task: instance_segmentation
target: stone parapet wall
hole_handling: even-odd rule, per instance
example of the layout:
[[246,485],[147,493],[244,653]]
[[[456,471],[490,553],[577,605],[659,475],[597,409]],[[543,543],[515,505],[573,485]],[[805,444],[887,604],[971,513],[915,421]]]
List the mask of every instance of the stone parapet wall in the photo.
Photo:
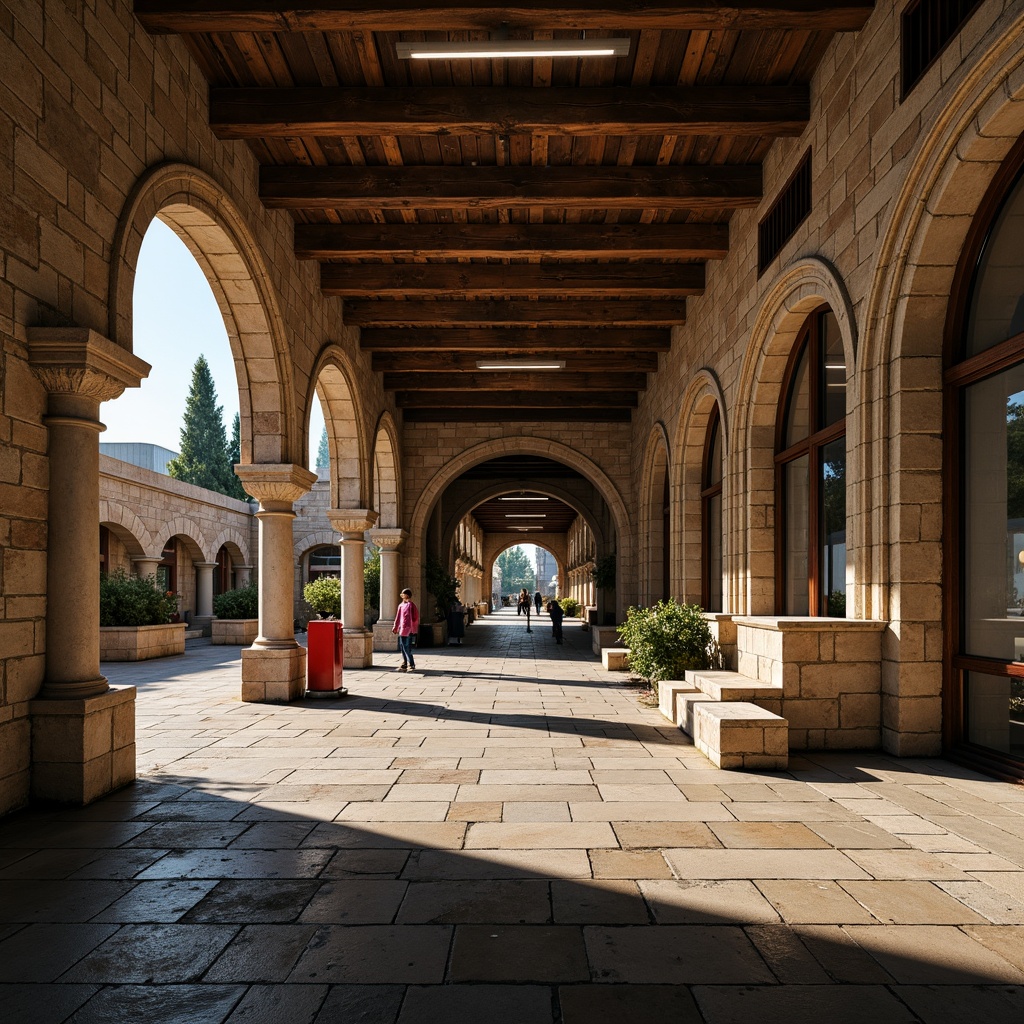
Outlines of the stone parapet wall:
[[100,627],[100,661],[138,661],[184,654],[186,623],[169,623],[161,625],[130,627]]

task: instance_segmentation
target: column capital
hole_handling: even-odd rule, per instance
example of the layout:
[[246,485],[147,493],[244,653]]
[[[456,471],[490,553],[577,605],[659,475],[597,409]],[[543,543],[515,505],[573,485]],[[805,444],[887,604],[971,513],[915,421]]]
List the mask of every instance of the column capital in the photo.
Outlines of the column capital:
[[257,499],[264,510],[279,511],[284,504],[289,508],[295,501],[310,490],[317,479],[317,475],[301,466],[294,464],[266,464],[259,463],[237,465],[234,470],[246,492]]
[[374,544],[383,550],[392,551],[397,550],[408,536],[407,531],[400,529],[375,529],[370,531],[369,536],[369,540]]
[[194,568],[208,569],[212,569],[217,567],[218,563],[214,561],[215,562],[201,562],[195,561],[192,563]]
[[378,519],[378,513],[370,509],[329,509],[326,514],[334,529],[341,534],[361,534],[371,529]]
[[29,365],[50,395],[71,395],[101,402],[117,398],[127,387],[138,387],[149,374],[150,365],[91,329],[74,327],[66,328],[34,327],[27,329]]

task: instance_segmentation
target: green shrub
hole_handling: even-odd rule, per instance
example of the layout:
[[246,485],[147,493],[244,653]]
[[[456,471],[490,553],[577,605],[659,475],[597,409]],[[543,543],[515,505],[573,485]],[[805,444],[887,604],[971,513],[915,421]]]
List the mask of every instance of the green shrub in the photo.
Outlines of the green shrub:
[[221,619],[237,620],[258,618],[258,587],[256,582],[251,582],[247,586],[222,593],[213,597],[213,609],[216,616]]
[[155,576],[146,577],[130,576],[121,568],[112,573],[100,575],[100,626],[148,626],[168,623],[177,609],[177,599],[175,594],[157,589]]
[[441,621],[446,618],[451,607],[456,601],[460,584],[458,578],[450,574],[442,563],[435,556],[428,556],[425,567],[426,586],[429,593],[435,598],[436,606],[436,621]]
[[574,617],[577,616],[580,610],[580,603],[575,599],[571,597],[564,597],[557,600],[566,616]]
[[591,572],[591,576],[598,590],[609,590],[614,588],[616,583],[616,555],[612,553],[598,560]]
[[369,555],[365,558],[363,570],[364,582],[364,603],[367,610],[377,609],[382,612],[384,611],[378,608],[380,601],[380,579],[381,569],[380,548],[374,545]]
[[339,577],[329,576],[320,576],[303,587],[303,596],[305,600],[316,613],[322,617],[332,616],[340,619],[341,612],[340,581]]
[[631,607],[627,614],[627,622],[617,630],[623,642],[630,650],[629,665],[631,671],[651,683],[665,679],[681,679],[686,671],[721,667],[720,650],[701,608],[694,604],[680,604],[671,598],[651,608]]

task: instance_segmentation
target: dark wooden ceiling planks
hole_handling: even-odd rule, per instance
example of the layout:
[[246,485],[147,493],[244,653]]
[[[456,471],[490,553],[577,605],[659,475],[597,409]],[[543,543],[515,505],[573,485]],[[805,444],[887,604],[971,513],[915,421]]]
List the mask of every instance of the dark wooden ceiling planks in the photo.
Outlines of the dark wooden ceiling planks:
[[[833,34],[862,28],[874,5],[820,0],[607,0],[574,6],[561,0],[525,0],[499,7],[459,0],[383,4],[351,0],[135,0],[136,16],[150,32],[180,34],[211,85],[210,124],[223,139],[244,139],[261,165],[259,196],[267,207],[289,210],[295,221],[296,258],[320,260],[323,291],[343,298],[345,321],[361,328],[361,342],[409,421],[504,419],[628,420],[645,378],[670,343],[671,328],[685,321],[685,297],[702,294],[706,262],[727,256],[730,216],[762,202],[761,162],[776,138],[801,134],[809,116],[808,83]],[[628,57],[400,61],[394,45],[401,40],[577,39],[629,37]],[[566,362],[564,370],[530,371],[528,357],[556,355]],[[482,371],[479,361],[516,362],[518,370]]]

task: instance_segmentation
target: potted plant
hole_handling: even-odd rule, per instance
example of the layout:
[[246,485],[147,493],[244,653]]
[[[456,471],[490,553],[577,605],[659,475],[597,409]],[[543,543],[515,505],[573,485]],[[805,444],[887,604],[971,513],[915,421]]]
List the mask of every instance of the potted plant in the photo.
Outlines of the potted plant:
[[185,653],[185,623],[171,621],[177,609],[177,594],[159,589],[154,575],[147,577],[129,576],[123,568],[101,576],[100,587],[100,658],[107,661],[136,661]]
[[303,596],[306,602],[321,619],[341,617],[341,603],[340,578],[333,576],[320,576],[303,587]]
[[421,623],[421,634],[426,642],[435,645],[442,645],[446,642],[447,616],[457,597],[460,584],[458,578],[450,574],[440,560],[430,555],[426,562],[425,570],[427,591],[432,595],[435,601],[435,621]]
[[566,616],[575,617],[579,614],[580,608],[580,604],[575,598],[569,597],[558,598],[558,602]]
[[686,670],[721,668],[721,653],[702,609],[697,604],[679,604],[673,598],[649,608],[632,607],[628,610],[626,622],[618,628],[620,638],[629,651],[629,669],[650,684],[667,679],[684,679]]
[[215,617],[212,624],[212,644],[250,646],[258,634],[258,584],[254,581],[244,587],[227,591],[214,597],[213,606]]

